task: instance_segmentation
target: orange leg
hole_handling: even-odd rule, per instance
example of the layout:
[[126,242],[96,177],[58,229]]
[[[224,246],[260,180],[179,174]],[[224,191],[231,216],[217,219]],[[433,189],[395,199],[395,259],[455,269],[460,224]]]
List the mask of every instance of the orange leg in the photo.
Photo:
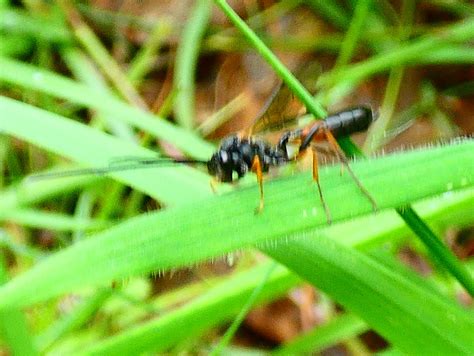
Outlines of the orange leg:
[[258,154],[253,159],[252,164],[251,171],[255,173],[257,177],[258,185],[259,183],[260,195],[260,200],[259,205],[256,209],[255,212],[256,214],[260,213],[263,209],[264,205],[264,201],[263,182],[263,176],[261,164]]
[[317,151],[312,146],[313,167],[312,174],[313,172],[313,179],[316,183],[317,185],[320,198],[322,204],[326,214],[328,224],[331,224],[332,221],[330,211],[324,199],[319,179],[318,160]]
[[218,181],[215,177],[212,177],[210,180],[210,186],[213,193],[216,194],[217,192],[217,186],[219,182]]
[[329,130],[323,127],[323,131],[326,139],[331,147],[334,151],[338,157],[342,164],[347,170],[362,193],[367,197],[370,202],[372,206],[374,211],[378,210],[377,204],[374,199],[360,181],[354,173],[350,167],[349,162],[347,158],[337,142],[335,138]]
[[[332,157],[338,159],[339,156],[335,153],[333,149],[327,149],[323,147],[318,146],[315,144],[314,143],[311,147],[319,153],[323,153],[324,154]],[[340,172],[341,176],[343,175],[344,167],[345,166],[341,164],[341,168]]]

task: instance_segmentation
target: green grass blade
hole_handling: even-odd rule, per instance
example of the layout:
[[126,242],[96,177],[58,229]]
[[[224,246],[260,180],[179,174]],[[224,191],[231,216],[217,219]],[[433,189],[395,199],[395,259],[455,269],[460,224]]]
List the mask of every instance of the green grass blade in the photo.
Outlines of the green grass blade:
[[73,103],[95,109],[108,116],[135,126],[161,139],[171,142],[179,148],[194,157],[206,159],[213,153],[213,146],[205,142],[193,134],[168,123],[154,115],[142,111],[124,103],[109,94],[94,90],[87,86],[44,70],[9,59],[0,57],[0,81],[9,83],[67,100]]
[[[106,81],[100,74],[90,59],[82,52],[72,47],[69,47],[61,51],[61,55],[63,60],[66,64],[73,75],[80,81],[95,90],[101,91],[105,93],[111,94],[112,92],[107,85]],[[97,111],[90,123],[90,126],[97,128],[106,127],[117,137],[133,142],[137,142],[138,141],[135,135],[133,128],[125,122],[115,120],[113,117],[108,117]]]
[[130,81],[136,85],[141,84],[146,76],[152,71],[156,58],[161,47],[165,42],[167,38],[172,32],[173,26],[171,22],[165,19],[162,19],[157,23],[144,44],[139,50],[130,63],[127,75]]
[[119,65],[90,27],[81,19],[80,15],[75,8],[73,4],[66,1],[58,1],[59,5],[61,6],[73,28],[75,36],[79,42],[88,54],[94,61],[100,69],[108,78],[113,84],[117,91],[127,102],[143,110],[147,110],[147,105],[135,89]]
[[341,340],[356,336],[361,333],[369,330],[369,326],[357,316],[352,314],[347,313],[336,317],[326,324],[324,324],[301,336],[272,352],[272,355],[278,355],[301,354],[305,352],[312,352],[321,351]]
[[235,334],[247,315],[255,305],[266,284],[268,284],[268,280],[274,270],[277,266],[277,264],[271,264],[268,268],[267,272],[262,278],[260,282],[254,289],[245,302],[238,314],[234,319],[229,327],[221,338],[216,346],[212,350],[210,353],[210,356],[217,356],[221,354],[223,350],[227,347],[232,338]]
[[[256,186],[189,204],[179,209],[169,209],[163,212],[139,216],[58,253],[28,272],[16,278],[0,290],[0,307],[19,304],[26,305],[43,300],[86,284],[95,284],[140,273],[163,270],[190,264],[279,237],[290,237],[326,225],[326,217],[317,196],[316,190],[308,172],[289,177],[266,183],[266,206],[262,215],[254,216],[254,210],[258,200],[258,191]],[[355,173],[375,198],[380,209],[398,207],[429,196],[470,187],[474,185],[474,141],[465,140],[455,144],[356,162],[352,165]],[[321,180],[327,203],[332,210],[333,220],[337,222],[372,212],[371,205],[348,176],[340,176],[339,167],[332,166],[321,170]],[[419,165],[423,165],[423,184],[413,185],[419,179]],[[235,226],[245,226],[245,229],[235,229]]]
[[[27,321],[22,311],[15,308],[0,311],[0,334],[2,335],[2,339],[7,343],[10,352],[15,355],[38,355],[33,343],[33,339],[28,328]],[[0,256],[0,285],[4,284],[8,279],[3,253]]]
[[474,339],[471,334],[474,327],[474,317],[472,313],[468,313],[459,306],[413,282],[390,268],[363,254],[323,237],[311,240],[307,239],[295,240],[283,249],[264,248],[264,251],[328,294],[347,309],[361,317],[380,334],[398,348],[410,354],[470,354],[474,348]]
[[0,34],[0,56],[10,57],[19,56],[24,56],[31,52],[32,42],[28,39],[21,36],[22,35],[16,36],[4,36]]
[[400,215],[417,235],[427,248],[436,261],[441,263],[464,287],[468,291],[470,295],[474,297],[474,277],[460,262],[456,257],[438,237],[431,230],[412,208],[399,208],[398,211]]
[[[413,233],[400,217],[395,211],[388,211],[373,215],[365,216],[355,220],[342,223],[320,231],[328,237],[348,246],[355,246],[365,249],[373,248],[390,241],[396,241],[408,236],[415,237]],[[450,227],[455,226],[460,228],[467,227],[474,222],[474,211],[471,206],[474,206],[474,189],[468,189],[458,192],[454,192],[413,204],[415,208],[429,224],[440,230],[444,230]]]
[[[378,232],[367,228],[371,226],[370,220],[380,220],[376,216],[369,219],[361,219],[345,224],[341,224],[325,229],[327,238],[331,240],[336,240],[348,246],[353,246],[366,250],[372,246],[366,242],[370,240],[376,240],[379,244],[401,235],[407,230],[406,226],[397,219],[397,225],[392,225],[385,218],[381,223],[371,224],[376,228],[383,230],[385,235],[384,240],[380,237]],[[164,340],[171,338],[165,346],[158,340],[158,349],[177,344],[183,341],[181,337],[176,338],[174,332],[167,334],[166,330],[174,330],[172,324],[184,313],[180,308],[166,315],[165,321],[153,320],[137,328],[132,328],[106,340],[98,345],[92,346],[94,350],[104,352],[124,344],[142,344],[144,340],[148,340],[141,351],[150,347],[149,335],[160,334]],[[300,349],[314,345],[322,348],[329,345],[333,341],[345,335],[350,336],[360,328],[361,320],[354,321],[355,317],[351,317],[349,321],[344,319],[332,326],[332,323],[322,327],[321,332],[316,331],[310,334],[307,338],[303,337],[302,344],[297,343],[294,347]],[[438,198],[434,201],[430,201],[417,205],[420,210],[428,213],[430,217],[438,220],[442,217],[448,218],[449,225],[460,221],[457,216],[451,216],[445,212],[455,210],[464,211],[463,206],[455,203],[459,200],[463,201],[466,206],[471,206],[474,202],[474,190],[473,188],[469,198],[465,199],[463,193],[452,194],[448,198]],[[193,303],[184,308],[193,312],[185,313],[186,317],[192,318],[192,326],[198,330],[209,327],[208,315],[219,316],[213,319],[213,325],[228,319],[227,308],[223,307],[215,308],[216,303],[228,304],[220,299],[233,298],[233,294],[229,295],[223,293],[214,299],[215,303],[201,304],[194,308]],[[285,273],[279,274],[279,279],[287,282],[290,277],[292,282],[287,286],[292,287],[298,282],[287,269]],[[246,293],[247,286],[242,286],[241,292],[236,289],[232,289],[237,293]],[[442,210],[440,207],[446,199],[450,202]],[[242,294],[242,304],[246,301],[249,294]],[[350,240],[344,237],[351,237],[358,234],[362,237]],[[160,309],[166,306],[161,303],[152,304]],[[353,225],[343,230],[337,228],[343,225]],[[320,236],[317,231],[314,235],[308,234],[308,238]],[[273,284],[262,287],[265,289],[269,288],[273,289]],[[260,281],[256,280],[253,288],[255,289]],[[470,222],[474,221],[474,215],[471,214]],[[165,295],[157,299],[164,299],[169,300]],[[237,280],[233,279],[230,285],[234,285]],[[234,309],[233,314],[237,313],[238,309]],[[261,270],[268,267],[260,266]],[[256,272],[245,272],[249,274]],[[417,283],[421,282],[418,278]],[[392,216],[396,214],[392,212]]]
[[33,247],[17,242],[11,235],[0,229],[0,246],[5,249],[10,251],[12,253],[17,257],[23,258],[27,260],[36,262],[41,259],[45,257],[47,254],[34,247]]
[[54,185],[49,181],[39,181],[34,185],[27,179],[16,185],[12,185],[8,188],[0,191],[0,211],[5,211],[12,210],[45,201],[56,196],[74,191],[88,185],[98,182],[101,178],[93,176],[83,176],[81,177],[72,177],[68,179],[57,180]]
[[357,2],[351,22],[349,27],[346,33],[343,41],[341,45],[340,52],[335,65],[336,68],[348,64],[353,55],[358,41],[362,33],[362,29],[367,20],[367,15],[368,17],[370,7],[372,3],[372,0],[361,0]]
[[330,22],[339,27],[344,29],[350,21],[349,17],[340,7],[337,3],[330,2],[322,0],[305,0],[304,2],[310,7],[318,14],[325,18]]
[[[136,327],[126,332],[94,345],[89,349],[84,350],[84,354],[136,354],[147,350],[162,351],[187,339],[200,334],[208,328],[215,325],[224,319],[228,319],[242,308],[242,304],[246,301],[268,272],[270,265],[266,263],[253,269],[239,273],[212,288],[185,306],[160,318]],[[279,266],[272,271],[269,278],[256,299],[257,304],[274,299],[282,294],[299,280],[294,275],[288,274],[285,268]]]
[[428,53],[433,50],[444,48],[448,45],[458,42],[469,41],[474,35],[474,22],[465,20],[447,27],[438,33],[424,36],[387,53],[382,53],[367,60],[341,69],[336,71],[323,74],[319,79],[320,86],[331,86],[341,82],[357,82],[369,76],[388,69],[394,66],[412,63],[420,57],[420,53]]
[[36,344],[41,351],[43,351],[52,345],[63,336],[85,324],[103,304],[105,300],[107,300],[112,293],[112,289],[104,289],[98,291],[92,296],[83,301],[72,311],[65,315],[36,337]]
[[69,231],[78,229],[83,230],[97,230],[105,227],[110,224],[104,221],[100,221],[95,219],[91,219],[83,218],[79,219],[68,215],[48,212],[32,209],[20,209],[4,211],[0,208],[0,221],[7,221],[26,226],[37,228],[62,231]]
[[441,47],[425,53],[417,59],[417,63],[422,64],[474,64],[474,52],[469,45],[447,45],[442,47]]
[[44,41],[47,43],[53,43],[68,44],[72,43],[72,35],[63,24],[49,18],[41,18],[38,16],[32,16],[24,11],[18,10],[14,10],[11,8],[2,8],[0,11],[0,31],[12,34],[17,34],[31,37],[36,40]]
[[[9,119],[0,121],[0,130],[15,137],[19,138],[83,164],[94,167],[106,167],[114,158],[131,156],[148,157],[155,157],[156,154],[138,146],[125,142],[76,122],[11,99],[0,97],[0,111]],[[110,175],[168,204],[184,204],[188,202],[191,195],[194,200],[211,195],[208,183],[208,178],[205,174],[184,166],[180,167],[168,167],[156,169],[144,169],[114,173]],[[54,185],[59,179],[50,179],[49,182],[38,182]]]
[[190,17],[184,27],[181,40],[177,50],[176,57],[175,78],[174,86],[177,91],[174,108],[177,120],[180,125],[189,130],[193,128],[195,116],[195,76],[196,66],[200,50],[201,42],[207,27],[212,8],[211,4],[211,0],[197,0],[192,11],[190,13]]

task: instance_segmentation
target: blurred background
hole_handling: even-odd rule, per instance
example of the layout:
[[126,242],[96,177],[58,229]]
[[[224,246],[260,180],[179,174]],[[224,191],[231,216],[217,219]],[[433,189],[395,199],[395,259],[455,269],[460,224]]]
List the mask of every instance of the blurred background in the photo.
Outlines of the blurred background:
[[[272,70],[213,2],[204,0],[80,1],[2,0],[0,4],[0,56],[53,72],[110,93],[131,105],[191,131],[215,145],[224,137],[249,127],[265,106],[278,81]],[[329,113],[359,105],[370,105],[380,118],[367,133],[356,135],[355,142],[369,155],[445,142],[457,137],[466,137],[474,133],[474,31],[465,24],[474,23],[474,4],[470,1],[446,0],[392,1],[342,0],[329,2],[314,0],[229,0],[229,4],[250,26],[291,71],[298,73],[304,68],[303,82]],[[175,308],[206,289],[208,284],[251,265],[262,257],[255,253],[250,256],[245,254],[185,269],[117,282],[118,286],[103,293],[85,316],[61,329],[60,322],[84,300],[81,293],[68,295],[28,309],[26,318],[41,351],[66,354],[82,345],[104,339]],[[342,308],[324,294],[307,285],[290,290],[286,295],[250,312],[236,332],[231,345],[257,350],[271,350],[331,320]],[[35,214],[1,219],[0,232],[5,280],[30,268],[46,256],[81,239],[88,231],[106,226],[84,224],[82,229],[47,229]],[[125,140],[160,151],[172,157],[182,157],[187,154],[173,144],[104,117],[97,111],[82,108],[26,84],[19,85],[4,72],[0,77],[0,94],[95,127]],[[40,203],[44,210],[72,212],[84,203],[102,221],[115,221],[162,208],[161,203],[127,188],[113,189],[109,186],[102,192],[85,193],[76,192]],[[27,175],[63,163],[61,157],[49,154],[17,138],[0,135],[0,186],[6,190]],[[315,350],[326,355],[365,354],[383,350],[388,343],[366,325],[354,322],[351,337],[324,344]],[[474,254],[474,228],[463,226],[439,231],[459,258],[466,259]],[[205,354],[208,346],[218,341],[227,328],[225,323],[175,347],[173,352],[185,354]],[[429,275],[434,267],[408,243],[397,255],[406,265],[424,275]],[[472,305],[472,299],[459,289],[456,296],[462,304]],[[100,201],[100,195],[113,193],[118,200]],[[9,348],[4,340],[3,354],[9,354]],[[4,116],[0,112],[0,120],[16,120]]]

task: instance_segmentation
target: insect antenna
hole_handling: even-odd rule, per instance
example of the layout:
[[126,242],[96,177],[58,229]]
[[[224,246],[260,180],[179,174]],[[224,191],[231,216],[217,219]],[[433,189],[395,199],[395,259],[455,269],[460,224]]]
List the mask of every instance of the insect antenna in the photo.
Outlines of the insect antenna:
[[56,178],[61,178],[88,175],[104,175],[110,173],[138,169],[149,168],[153,168],[178,164],[197,164],[204,165],[208,162],[203,160],[187,159],[161,158],[148,158],[126,157],[121,157],[123,158],[113,159],[108,166],[93,168],[88,168],[51,172],[41,173],[35,174],[29,177],[30,180],[38,180]]

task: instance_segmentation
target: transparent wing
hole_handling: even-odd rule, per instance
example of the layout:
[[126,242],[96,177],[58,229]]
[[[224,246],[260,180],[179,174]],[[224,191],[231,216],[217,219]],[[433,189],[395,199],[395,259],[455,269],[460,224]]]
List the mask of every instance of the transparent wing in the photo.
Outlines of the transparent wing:
[[275,89],[258,117],[249,129],[249,133],[252,134],[261,133],[267,131],[275,131],[295,123],[298,116],[304,114],[305,110],[304,106],[290,90],[287,86],[280,83]]
[[[253,124],[248,130],[250,134],[261,133],[267,131],[275,131],[291,125],[296,124],[298,117],[304,114],[307,111],[302,103],[286,85],[280,82],[273,91],[271,96]],[[303,84],[309,90],[313,92],[316,80],[321,70],[318,63],[310,63],[300,68],[295,75]]]

